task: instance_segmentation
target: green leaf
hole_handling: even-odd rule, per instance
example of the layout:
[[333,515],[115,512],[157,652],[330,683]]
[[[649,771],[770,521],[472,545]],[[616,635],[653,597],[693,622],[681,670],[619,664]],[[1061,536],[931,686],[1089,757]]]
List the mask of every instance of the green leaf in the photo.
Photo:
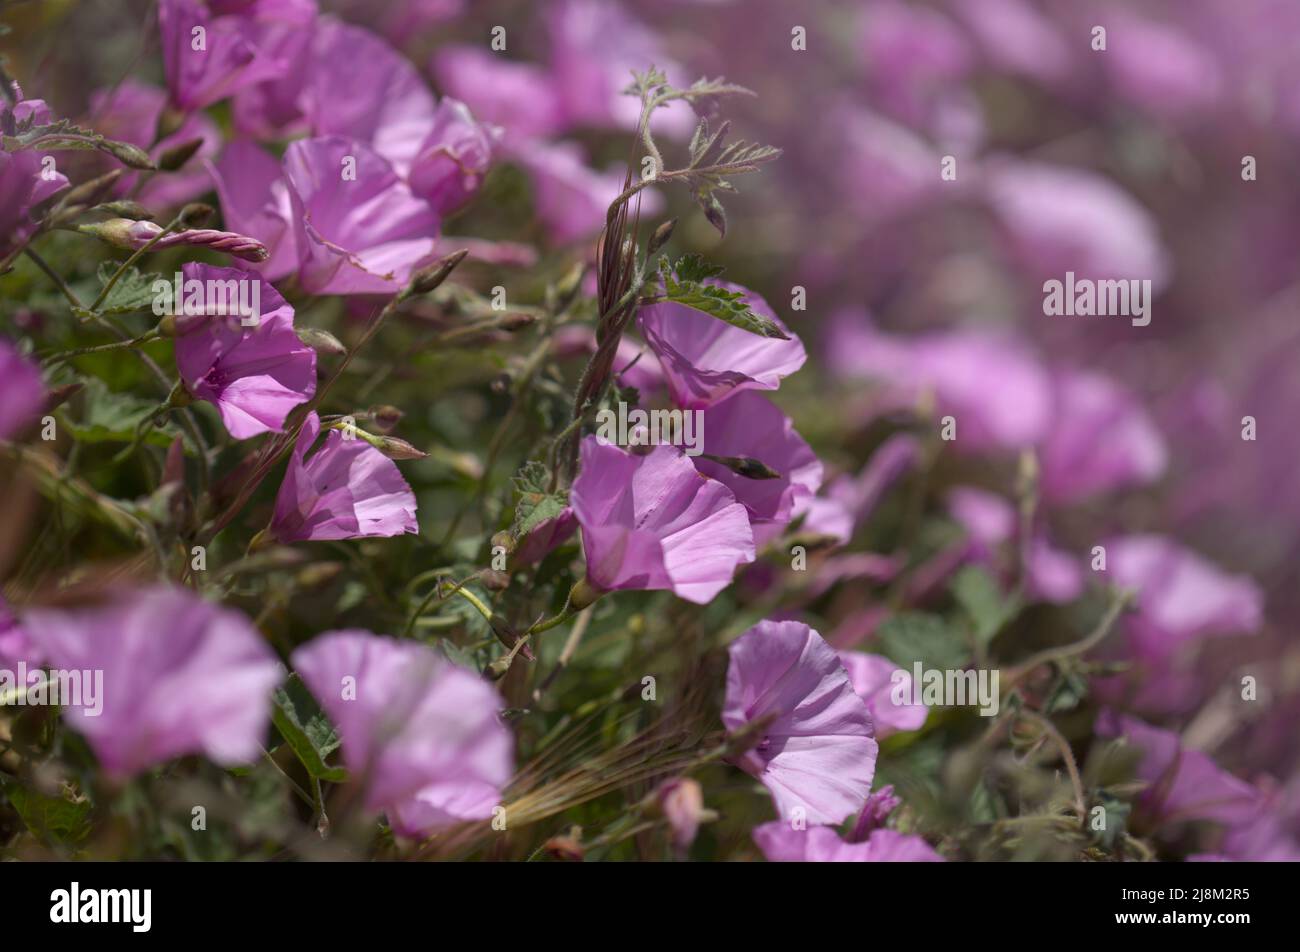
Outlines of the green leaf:
[[[82,420],[70,423],[70,428],[76,439],[84,443],[117,442],[130,442],[134,439],[138,426],[158,408],[158,402],[143,399],[130,394],[113,392],[98,378],[85,378],[84,402],[85,412]],[[150,427],[143,440],[150,445],[168,447],[180,431],[172,423],[158,427]]]
[[89,801],[74,802],[63,797],[49,797],[16,784],[7,784],[4,789],[9,800],[28,829],[41,839],[66,844],[74,844],[84,839],[91,830],[90,818],[92,807]]
[[950,589],[955,599],[971,622],[975,641],[982,646],[987,646],[1007,622],[1016,614],[1018,607],[1013,600],[1004,596],[997,582],[987,570],[980,566],[969,565],[962,568],[951,581]]
[[546,520],[559,516],[568,504],[567,491],[549,492],[550,471],[543,463],[534,460],[527,462],[513,479],[514,486],[521,495],[516,507],[514,524],[511,529],[513,538],[522,539]]
[[723,273],[725,269],[721,266],[709,264],[699,253],[688,253],[679,258],[672,266],[673,272],[678,281],[699,283],[717,277]]
[[[674,275],[665,258],[661,258],[660,269],[666,300],[693,308],[748,332],[767,338],[786,339],[790,338],[774,320],[755,311],[743,293],[691,279],[682,279]],[[688,274],[698,273],[700,267],[693,263],[688,265]]]
[[327,757],[341,745],[337,733],[296,673],[274,692],[273,723],[312,777],[331,782],[341,782],[347,779],[347,771],[340,767],[331,767],[326,762]]
[[901,666],[910,669],[914,662],[920,661],[926,668],[957,670],[964,668],[971,660],[970,647],[959,631],[952,627],[940,616],[922,613],[902,613],[887,619],[878,630],[877,639],[882,653]]
[[[152,287],[154,282],[161,279],[159,275],[142,273],[133,266],[126,270],[101,304],[100,314],[124,314],[152,308],[155,296]],[[100,265],[98,272],[101,287],[108,282],[119,266],[116,262],[106,261]]]

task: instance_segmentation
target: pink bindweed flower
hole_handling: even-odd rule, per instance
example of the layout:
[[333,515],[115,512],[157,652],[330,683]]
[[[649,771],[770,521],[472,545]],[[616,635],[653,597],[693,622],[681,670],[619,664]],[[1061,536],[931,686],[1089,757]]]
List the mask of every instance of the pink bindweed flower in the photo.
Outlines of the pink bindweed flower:
[[[854,651],[840,651],[837,655],[847,671],[854,690],[866,704],[873,720],[876,739],[882,739],[896,732],[917,730],[924,725],[928,715],[928,706],[919,703],[914,704],[910,701],[913,691],[911,674],[886,657]],[[895,703],[896,695],[909,699],[902,703]]]
[[1073,502],[1099,492],[1154,481],[1164,472],[1167,456],[1164,440],[1136,398],[1097,373],[1066,371],[1057,373],[1054,380],[1053,422],[1040,447],[1041,483],[1045,498],[1055,502]]
[[[680,407],[693,409],[711,406],[737,392],[749,389],[776,390],[782,378],[796,372],[807,360],[803,344],[793,334],[786,339],[764,337],[741,329],[682,304],[662,303],[642,308],[638,316],[640,331],[662,363],[673,401]],[[789,331],[761,297],[734,284],[715,282],[727,290],[744,293],[751,308],[773,321],[789,336]]]
[[682,598],[703,605],[729,584],[737,565],[755,560],[753,536],[746,511],[726,486],[701,475],[679,449],[662,445],[639,457],[589,435],[581,446],[581,470],[571,489],[571,505],[579,523],[587,562],[587,582],[599,592],[626,589],[670,590]]
[[496,690],[480,677],[453,665],[427,646],[354,629],[324,633],[293,652],[291,663],[338,729],[344,760],[354,781],[364,784],[366,807],[387,812],[395,832],[412,837],[461,820],[483,819],[491,815],[512,772],[513,738],[499,716],[504,706]]
[[281,30],[306,28],[316,13],[314,0],[160,0],[158,12],[163,64],[172,105],[185,112],[197,110],[217,102],[246,87],[283,75],[291,64],[271,54],[272,41]]
[[5,340],[0,339],[0,440],[8,440],[20,434],[37,416],[44,405],[46,394],[40,370]]
[[441,100],[435,112],[429,132],[412,163],[408,179],[412,192],[430,203],[440,216],[446,216],[464,207],[479,189],[492,161],[494,147],[500,136],[500,129],[477,122],[464,104],[450,98]]
[[1232,826],[1249,823],[1259,816],[1262,804],[1261,793],[1250,784],[1223,770],[1204,752],[1185,749],[1177,733],[1152,726],[1138,719],[1109,710],[1102,710],[1095,729],[1100,736],[1118,738],[1142,752],[1137,768],[1138,778],[1150,784],[1140,796],[1139,804],[1148,814],[1165,822],[1196,820],[1210,820]]
[[[298,255],[298,279],[303,289],[314,294],[394,294],[403,287],[413,271],[433,256],[440,218],[427,203],[415,197],[382,157],[357,141],[335,136],[292,142],[284,156],[284,174],[289,190]],[[345,175],[351,167],[355,177]]]
[[228,225],[254,237],[266,245],[270,258],[257,267],[269,281],[295,275],[302,289],[315,294],[393,294],[402,288],[414,270],[433,256],[440,221],[430,204],[414,196],[385,159],[360,142],[335,136],[296,141],[288,147],[281,165],[251,143],[231,143],[218,163],[209,165]]
[[956,423],[954,446],[958,451],[975,452],[993,449],[1020,449],[1035,445],[1044,437],[1051,419],[1052,395],[1050,377],[1033,353],[1013,337],[983,331],[962,329],[925,334],[909,338],[881,333],[865,315],[843,312],[834,316],[825,353],[832,370],[847,378],[873,381],[883,389],[887,407],[906,408],[932,401],[935,417],[952,416]]
[[[789,417],[758,392],[742,392],[705,410],[703,416],[703,448],[708,455],[695,458],[695,466],[701,473],[726,485],[749,513],[756,546],[761,546],[777,537],[791,520],[799,504],[815,495],[821,484],[824,468],[809,446],[795,430]],[[774,478],[753,478],[737,473],[730,466],[711,460],[708,456],[755,459],[778,476]]]
[[316,352],[299,339],[294,329],[294,311],[270,284],[255,273],[189,262],[181,267],[184,281],[221,282],[256,282],[260,312],[249,326],[239,315],[219,314],[210,300],[203,315],[196,315],[184,301],[184,316],[177,322],[182,331],[175,341],[175,358],[182,380],[192,396],[215,404],[230,435],[240,440],[265,432],[280,432],[291,409],[311,399],[316,389]]
[[[640,115],[638,100],[624,94],[633,70],[644,71],[653,63],[672,78],[680,79],[681,69],[668,58],[654,33],[629,15],[621,5],[603,0],[560,0],[548,11],[547,24],[550,36],[551,74],[565,125],[571,127],[587,126],[635,128]],[[681,136],[690,134],[697,121],[685,102],[672,102],[652,115],[652,129],[657,133]]]
[[1096,693],[1108,702],[1146,712],[1166,714],[1186,712],[1195,707],[1208,688],[1207,676],[1195,666],[1205,638],[1256,634],[1262,624],[1263,594],[1252,578],[1227,574],[1207,560],[1170,539],[1154,535],[1135,535],[1106,540],[1107,576],[1116,587],[1137,592],[1136,610],[1123,619],[1121,642],[1110,646],[1110,657],[1123,657],[1133,670],[1115,677],[1096,680]]
[[[99,90],[91,95],[88,124],[102,135],[146,149],[155,162],[169,150],[202,138],[202,144],[184,167],[174,172],[160,172],[150,176],[135,191],[141,173],[131,172],[119,178],[114,188],[114,194],[121,196],[131,195],[152,212],[178,207],[203,195],[210,186],[201,164],[220,153],[222,137],[218,125],[205,115],[198,112],[187,115],[173,132],[154,144],[160,121],[167,104],[167,90],[128,78],[115,86]],[[117,164],[106,160],[99,163],[105,171]]]
[[[271,691],[283,670],[259,633],[242,614],[207,602],[186,590],[160,586],[124,593],[104,605],[63,609],[40,609],[27,612],[22,622],[31,640],[53,669],[83,672],[83,690],[79,703],[63,698],[63,719],[86,738],[107,773],[122,778],[179,756],[200,753],[222,765],[248,764],[257,758],[270,721]],[[101,694],[86,691],[91,673],[102,673]]]
[[[25,245],[35,232],[39,223],[33,217],[34,209],[68,186],[68,178],[61,173],[46,166],[44,153],[28,150],[12,152],[0,148],[0,257],[6,257]],[[0,125],[6,126],[11,122],[31,122],[37,125],[47,124],[51,118],[46,104],[40,100],[22,100],[12,107],[0,97]]]
[[894,795],[892,785],[887,785],[869,796],[847,836],[842,839],[831,827],[819,826],[803,829],[778,821],[759,826],[753,832],[753,837],[769,861],[834,862],[942,862],[943,858],[921,837],[884,828],[885,821],[901,801]]
[[297,271],[299,258],[296,231],[292,225],[293,210],[287,185],[282,176],[281,164],[255,144],[245,141],[235,141],[227,145],[218,161],[205,163],[218,195],[226,226],[237,232],[253,236],[265,246],[269,257],[253,267],[269,281],[279,281]]
[[504,137],[514,146],[549,138],[562,130],[562,120],[559,102],[548,71],[536,65],[504,58],[477,45],[450,44],[439,47],[429,67],[444,94],[466,103],[480,121],[501,127]]
[[323,445],[309,454],[321,430],[319,417],[313,410],[304,421],[276,500],[269,534],[282,543],[367,537],[387,537],[418,532],[415,497],[393,461],[359,437],[348,439],[342,431],[331,428]]
[[1171,265],[1154,219],[1137,201],[1116,184],[1089,171],[1007,158],[990,159],[983,181],[988,202],[1006,228],[1009,245],[1022,264],[1032,275],[1061,280],[1068,271],[1087,279],[1150,279],[1153,292],[1159,292],[1170,278]]
[[862,808],[870,792],[878,749],[870,714],[864,701],[857,695],[842,662],[816,631],[801,623],[764,621],[753,627],[730,645],[726,695],[721,719],[732,735],[759,721],[766,721],[761,738],[736,763],[768,787],[782,821],[802,819],[810,824],[837,823]]
[[[585,151],[575,143],[566,142],[558,143],[530,142],[518,148],[508,139],[506,155],[525,169],[533,180],[535,210],[553,242],[563,244],[594,235],[603,227],[608,206],[623,190],[624,171],[618,168],[602,172],[589,167]],[[643,214],[651,214],[661,206],[661,197],[649,189],[641,193]]]

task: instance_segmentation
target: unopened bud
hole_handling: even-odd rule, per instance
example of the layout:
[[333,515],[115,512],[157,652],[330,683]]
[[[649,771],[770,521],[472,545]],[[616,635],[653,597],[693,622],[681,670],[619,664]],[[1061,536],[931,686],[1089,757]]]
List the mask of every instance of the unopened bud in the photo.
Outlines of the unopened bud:
[[420,295],[429,293],[439,287],[468,254],[468,249],[463,249],[445,256],[418,270],[412,277],[407,288],[407,295]]
[[179,216],[181,224],[185,227],[193,227],[201,225],[210,219],[215,213],[215,209],[211,206],[204,203],[189,203],[182,208]]
[[562,311],[571,303],[581,289],[583,279],[586,272],[586,262],[580,262],[571,267],[555,286],[556,311]]
[[510,586],[510,576],[504,572],[490,569],[482,572],[479,577],[484,587],[492,591],[502,592]]
[[647,257],[652,257],[669,242],[672,236],[677,221],[674,217],[658,226],[652,234],[647,247]]
[[152,221],[154,217],[153,213],[137,202],[125,199],[104,203],[96,206],[90,211],[108,215],[112,217],[136,220]]
[[177,171],[185,165],[197,152],[203,145],[205,140],[200,137],[185,142],[166,150],[160,157],[157,163],[159,170],[167,172]]
[[371,407],[366,414],[377,429],[382,433],[388,433],[399,424],[405,414],[398,408],[390,405],[380,405]]
[[347,349],[335,336],[328,332],[317,328],[305,327],[298,327],[294,329],[301,342],[310,347],[318,353],[328,355],[341,356],[347,353]]

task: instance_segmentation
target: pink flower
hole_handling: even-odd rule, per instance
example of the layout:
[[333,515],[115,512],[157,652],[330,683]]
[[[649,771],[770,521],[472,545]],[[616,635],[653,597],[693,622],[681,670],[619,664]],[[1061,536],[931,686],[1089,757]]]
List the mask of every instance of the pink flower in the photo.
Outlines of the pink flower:
[[1053,424],[1047,431],[1040,450],[1041,483],[1045,496],[1052,501],[1073,501],[1110,489],[1152,482],[1164,472],[1167,456],[1164,440],[1136,398],[1097,373],[1058,371],[1054,379]]
[[432,257],[440,219],[427,203],[415,197],[384,159],[359,142],[335,136],[292,142],[284,156],[284,174],[289,190],[298,255],[298,278],[304,290],[314,294],[394,294],[404,286],[414,269]]
[[281,667],[259,633],[242,614],[209,603],[182,589],[156,587],[125,593],[104,605],[66,609],[41,609],[28,612],[22,622],[34,646],[45,655],[52,669],[102,673],[102,695],[93,699],[86,691],[90,675],[84,674],[81,703],[63,703],[63,718],[86,738],[106,771],[120,778],[182,755],[200,753],[222,765],[249,763],[259,756],[269,722],[272,689],[281,677]]
[[218,164],[210,166],[228,225],[263,242],[271,257],[257,268],[272,282],[295,273],[302,289],[314,294],[394,294],[403,287],[413,271],[433,256],[440,219],[429,203],[415,197],[386,160],[361,142],[334,136],[295,141],[287,149],[281,166],[255,146],[232,142]]
[[1166,822],[1202,819],[1215,821],[1232,826],[1249,823],[1259,815],[1262,799],[1256,788],[1220,768],[1204,753],[1184,748],[1176,733],[1151,726],[1135,718],[1105,710],[1099,716],[1096,729],[1099,736],[1119,738],[1142,753],[1137,768],[1138,778],[1150,784],[1140,797],[1141,806],[1151,814]]
[[813,496],[821,485],[823,468],[813,451],[794,429],[792,421],[759,392],[743,392],[703,411],[703,447],[708,456],[745,457],[757,460],[779,475],[771,479],[755,479],[738,474],[731,468],[702,456],[695,458],[696,468],[705,475],[726,485],[748,512],[757,547],[777,537],[793,517],[797,505]]
[[[29,150],[11,152],[0,149],[0,257],[7,256],[25,245],[35,232],[38,224],[33,217],[34,210],[68,185],[68,179],[60,172],[48,170],[44,162],[45,153]],[[12,108],[0,98],[0,122],[31,120],[36,126],[48,123],[51,118],[45,103],[40,100],[23,100]]]
[[385,537],[418,532],[415,497],[393,461],[360,438],[347,439],[339,429],[330,430],[323,445],[308,455],[320,432],[320,419],[314,411],[304,421],[275,504],[270,534],[280,542],[347,539],[362,537]]
[[[99,90],[91,95],[88,125],[107,137],[130,143],[147,150],[155,162],[167,151],[197,139],[204,142],[184,167],[174,172],[161,172],[150,176],[133,196],[151,211],[177,207],[197,198],[208,190],[209,182],[201,164],[216,157],[221,147],[221,133],[216,123],[202,113],[189,113],[174,132],[154,144],[160,118],[168,102],[165,89],[143,83],[128,77],[116,86]],[[129,172],[117,180],[113,193],[123,196],[131,194],[141,174],[137,172]],[[108,159],[100,163],[105,171],[117,165]]]
[[300,341],[294,329],[294,311],[270,284],[252,272],[188,262],[181,267],[184,281],[257,282],[261,313],[254,325],[246,326],[240,316],[218,316],[211,305],[197,321],[187,306],[178,325],[185,331],[176,339],[175,354],[178,370],[191,395],[215,404],[230,435],[241,440],[265,432],[280,432],[291,409],[309,400],[316,390],[316,353]]
[[20,434],[37,416],[44,405],[46,395],[41,371],[5,340],[0,339],[0,440],[8,440]]
[[508,59],[481,46],[451,44],[439,47],[429,67],[444,94],[466,103],[480,120],[502,128],[507,139],[513,144],[548,138],[561,130],[560,108],[549,74],[540,66]]
[[296,231],[292,225],[293,210],[287,185],[281,175],[281,164],[260,148],[247,140],[228,143],[217,163],[205,162],[206,168],[216,188],[226,226],[234,231],[257,238],[268,251],[268,258],[253,267],[269,281],[279,281],[297,271],[299,258]]
[[789,823],[779,820],[767,823],[755,828],[752,835],[767,859],[774,862],[942,862],[943,858],[921,837],[886,829],[875,830],[864,842],[853,843],[842,840],[834,828],[827,826],[810,826],[805,829],[793,829]]
[[511,776],[513,739],[500,717],[504,704],[494,688],[482,679],[449,663],[426,645],[375,635],[359,629],[324,633],[293,653],[292,664],[338,729],[344,758],[353,780],[363,783],[367,808],[386,811],[395,830],[401,835],[416,836],[460,820],[482,819],[490,816]]
[[865,703],[872,717],[877,739],[882,739],[898,731],[914,731],[923,726],[928,716],[928,708],[925,704],[906,702],[898,705],[894,700],[896,690],[901,692],[903,697],[910,699],[913,691],[911,674],[884,656],[852,651],[840,651],[837,656],[847,671],[854,690]]
[[737,765],[763,782],[772,794],[779,816],[786,821],[802,818],[810,824],[837,823],[862,808],[870,792],[878,749],[868,708],[855,692],[843,664],[817,632],[802,623],[763,621],[732,642],[722,722],[733,735],[758,720],[769,719],[757,744],[742,755]]
[[[787,339],[769,338],[754,334],[681,304],[662,303],[642,308],[638,316],[638,324],[642,334],[663,365],[673,402],[683,408],[704,408],[719,402],[734,393],[749,389],[776,390],[782,378],[796,372],[807,359],[803,344],[793,334]],[[775,322],[785,333],[790,332],[761,297],[734,284],[716,282],[730,291],[743,292],[751,308]]]
[[926,398],[933,400],[935,417],[952,416],[956,422],[956,450],[1020,449],[1036,444],[1045,436],[1051,417],[1052,397],[1050,377],[1034,355],[1014,338],[990,332],[961,329],[907,338],[880,333],[865,316],[845,312],[834,317],[826,357],[833,370],[848,378],[871,380],[882,386],[889,405],[913,408]]
[[1085,170],[1004,158],[989,160],[984,181],[987,199],[1006,227],[1011,248],[1034,276],[1063,280],[1067,270],[1087,279],[1150,279],[1154,291],[1159,292],[1169,279],[1170,263],[1153,217],[1137,201],[1111,181]]
[[599,591],[626,589],[669,589],[682,598],[702,605],[728,585],[737,565],[755,560],[754,541],[746,511],[724,485],[701,475],[681,451],[669,446],[658,446],[645,456],[636,456],[589,435],[581,446],[581,470],[571,489],[571,506],[579,522],[587,564],[587,581]]
[[441,217],[449,215],[467,204],[480,187],[491,163],[494,146],[500,135],[500,129],[478,123],[464,104],[452,99],[444,99],[437,107],[430,130],[413,161],[408,180],[413,193],[429,202]]
[[158,12],[164,69],[173,104],[186,112],[204,108],[244,88],[284,74],[290,64],[269,54],[264,46],[279,28],[306,26],[316,13],[313,0],[252,0],[240,4],[225,0],[161,0]]

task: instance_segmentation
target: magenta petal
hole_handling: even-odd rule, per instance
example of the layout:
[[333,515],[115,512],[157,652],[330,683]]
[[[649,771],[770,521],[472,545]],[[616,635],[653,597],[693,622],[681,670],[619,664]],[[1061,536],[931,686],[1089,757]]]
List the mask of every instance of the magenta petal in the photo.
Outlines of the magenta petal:
[[805,829],[795,829],[787,822],[778,820],[758,826],[753,831],[753,838],[769,861],[778,862],[942,862],[943,858],[921,837],[885,829],[875,830],[865,842],[851,843],[844,841],[831,826],[810,826]]
[[593,436],[582,441],[580,473],[571,490],[571,505],[581,527],[589,581],[602,590],[629,589],[668,589],[683,598],[703,605],[729,584],[736,567],[755,558],[753,536],[746,511],[724,485],[701,475],[679,449],[661,445],[645,456],[635,456],[615,446],[603,445]]
[[186,590],[158,587],[127,593],[105,605],[64,610],[42,609],[26,613],[23,626],[52,667],[65,670],[98,670],[103,672],[102,710],[97,714],[88,703],[64,705],[63,718],[87,739],[106,770],[115,776],[126,776],[184,754],[201,753],[223,766],[251,762],[259,757],[270,717],[271,690],[281,677],[281,667],[259,633],[242,614],[205,602]]
[[[749,389],[775,390],[782,378],[797,371],[807,359],[804,347],[796,336],[785,340],[763,337],[740,329],[685,305],[665,303],[642,308],[638,317],[641,332],[662,363],[674,402],[684,408],[703,408],[719,402],[734,392]],[[785,326],[761,297],[736,285],[719,282],[721,287],[746,293],[750,306],[788,332]]]
[[[837,654],[845,668],[855,691],[867,705],[875,726],[875,735],[879,740],[899,731],[914,731],[924,725],[928,715],[928,706],[918,703],[912,704],[913,680],[911,674],[886,657],[854,651],[842,651]],[[895,697],[906,698],[905,703],[895,704]]]
[[363,784],[368,808],[388,811],[397,832],[412,836],[458,820],[485,818],[496,804],[512,773],[513,737],[499,716],[504,704],[495,689],[480,677],[455,666],[426,645],[353,630],[325,632],[292,654],[293,666],[338,729],[344,758],[354,782]]
[[238,440],[271,430],[279,433],[290,410],[313,397],[316,387],[316,353],[298,338],[293,326],[293,310],[270,284],[253,272],[187,262],[182,268],[184,281],[258,282],[262,315],[255,326],[244,326],[239,317],[212,314],[177,338],[175,350],[178,369],[190,393],[216,405],[230,434]]
[[320,420],[314,411],[305,419],[277,497],[271,527],[272,535],[281,542],[348,539],[362,537],[385,537],[418,532],[415,498],[394,462],[360,438],[348,439],[339,430],[331,429],[323,445],[307,456],[320,431]]
[[868,707],[855,692],[842,662],[816,631],[801,623],[762,621],[731,644],[723,724],[733,733],[764,717],[773,716],[758,744],[744,754],[738,765],[762,781],[772,794],[779,815],[787,821],[801,817],[810,824],[837,823],[861,809],[870,792],[878,748]]
[[0,440],[10,439],[19,434],[36,419],[45,402],[45,390],[41,371],[4,340],[0,338]]

